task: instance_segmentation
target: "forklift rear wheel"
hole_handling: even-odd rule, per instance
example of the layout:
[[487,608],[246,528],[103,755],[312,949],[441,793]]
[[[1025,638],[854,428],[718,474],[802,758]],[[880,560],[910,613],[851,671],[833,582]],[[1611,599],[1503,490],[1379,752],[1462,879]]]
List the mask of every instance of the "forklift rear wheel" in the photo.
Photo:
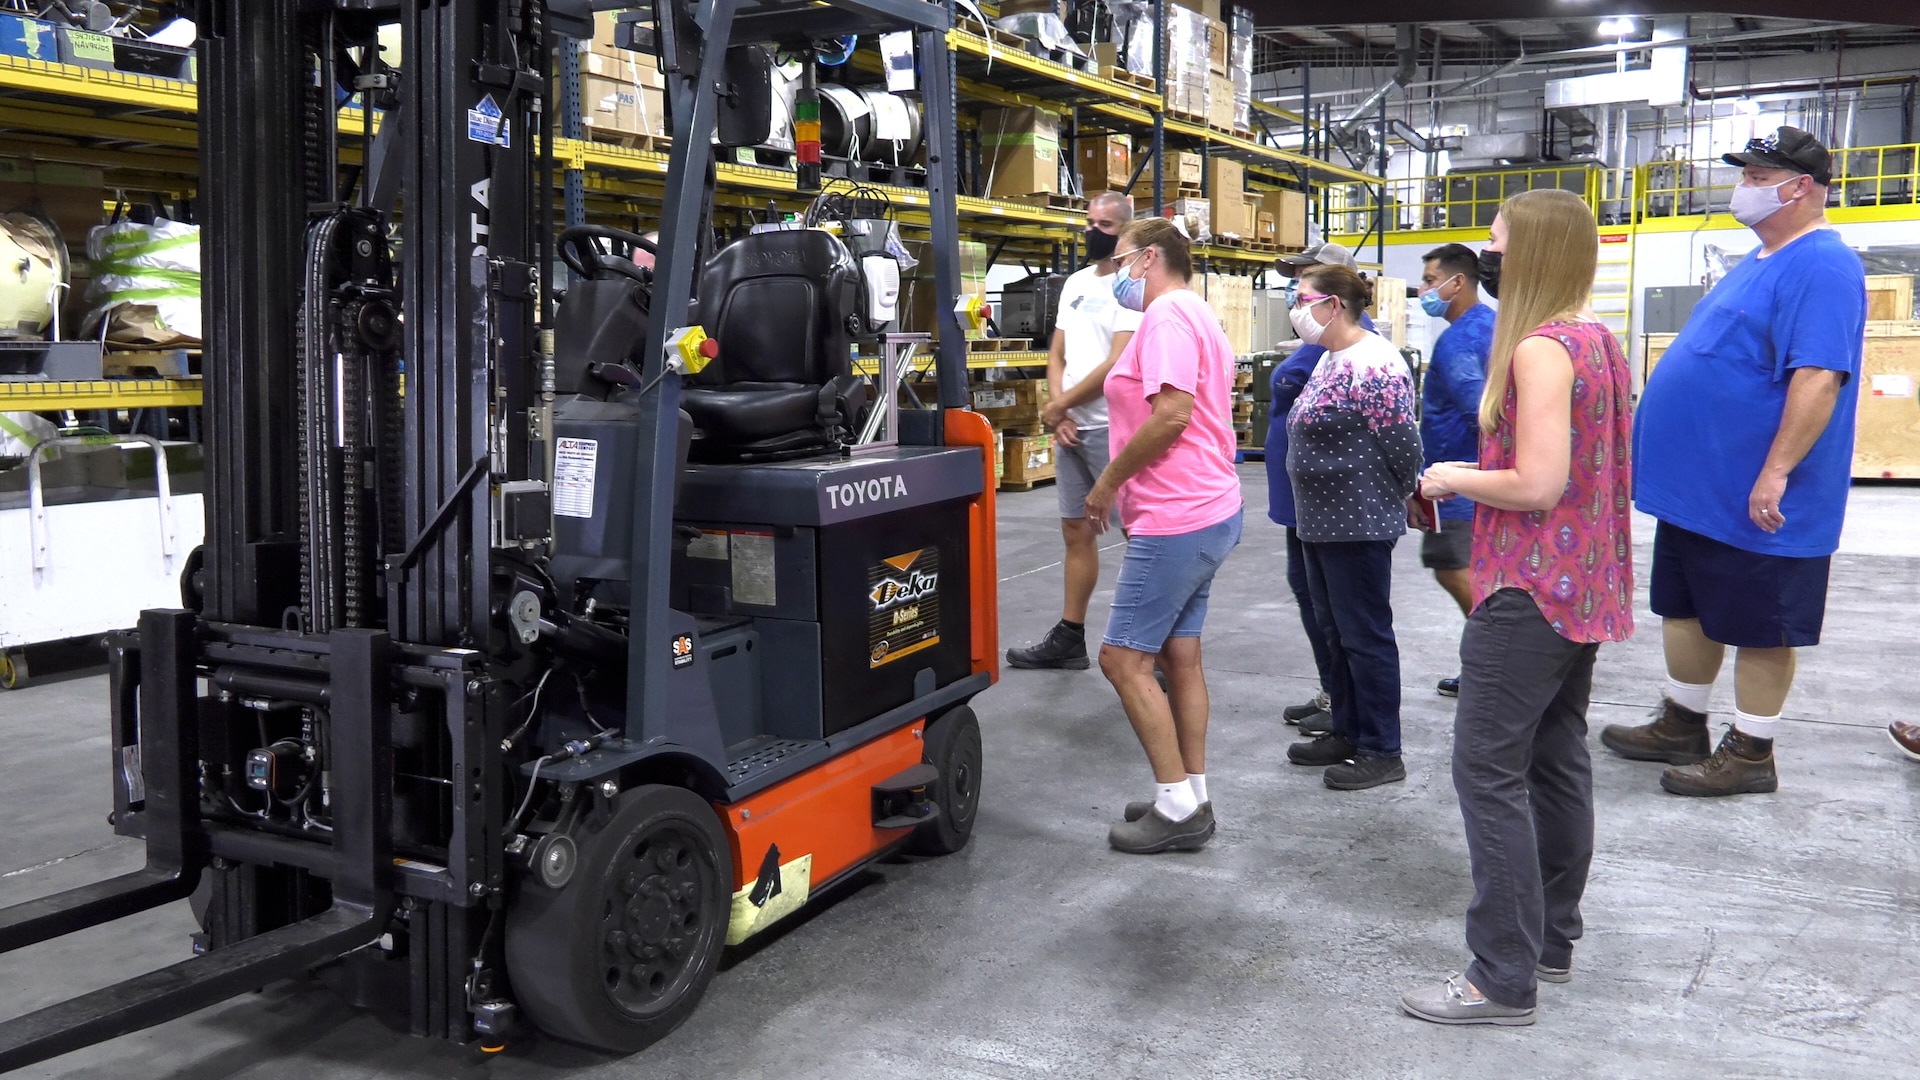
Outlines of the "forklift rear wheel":
[[12,651],[0,652],[0,690],[12,690],[17,688],[25,679],[25,666],[23,654]]
[[507,917],[505,944],[508,971],[517,999],[536,1026],[557,1038],[624,1054],[639,1051],[669,1033],[691,1013],[713,975],[725,940],[732,882],[727,839],[712,807],[690,790],[649,784],[621,796],[622,807],[600,832],[580,838],[577,870],[560,890],[544,887],[531,877],[523,879]]
[[982,769],[982,743],[977,719],[972,709],[963,704],[929,722],[925,730],[924,757],[940,773],[933,794],[939,814],[935,820],[918,827],[910,842],[910,849],[920,854],[945,855],[960,851],[969,840],[977,811]]

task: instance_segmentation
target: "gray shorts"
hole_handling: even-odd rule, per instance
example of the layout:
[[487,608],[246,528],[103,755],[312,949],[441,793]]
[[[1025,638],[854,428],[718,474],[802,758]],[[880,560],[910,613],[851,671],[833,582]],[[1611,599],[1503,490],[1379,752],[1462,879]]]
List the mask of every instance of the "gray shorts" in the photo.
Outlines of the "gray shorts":
[[1454,520],[1442,519],[1440,532],[1422,532],[1421,561],[1423,567],[1435,570],[1460,570],[1469,568],[1473,522],[1469,519]]
[[1078,431],[1079,444],[1070,448],[1056,440],[1054,445],[1056,460],[1056,486],[1062,519],[1084,518],[1086,514],[1086,501],[1096,480],[1110,462],[1108,427]]

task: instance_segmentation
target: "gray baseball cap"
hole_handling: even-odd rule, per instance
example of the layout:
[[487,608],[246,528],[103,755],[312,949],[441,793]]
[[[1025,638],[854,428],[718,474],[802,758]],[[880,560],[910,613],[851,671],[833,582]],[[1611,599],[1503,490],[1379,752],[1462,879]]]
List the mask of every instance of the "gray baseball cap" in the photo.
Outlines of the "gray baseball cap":
[[1299,253],[1280,257],[1278,261],[1281,268],[1291,274],[1314,265],[1338,265],[1357,270],[1357,264],[1351,252],[1341,245],[1331,241],[1310,247]]

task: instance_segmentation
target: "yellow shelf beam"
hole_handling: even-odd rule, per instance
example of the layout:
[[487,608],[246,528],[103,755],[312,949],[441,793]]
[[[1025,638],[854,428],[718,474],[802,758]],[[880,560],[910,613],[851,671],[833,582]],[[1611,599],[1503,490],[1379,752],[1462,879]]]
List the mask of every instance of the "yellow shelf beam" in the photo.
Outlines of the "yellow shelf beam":
[[143,379],[103,379],[79,381],[0,381],[0,408],[30,412],[180,406],[198,406],[202,404],[202,385],[200,380]]
[[183,114],[196,113],[198,104],[197,86],[187,82],[11,57],[0,57],[0,91],[70,100],[77,99],[126,108]]

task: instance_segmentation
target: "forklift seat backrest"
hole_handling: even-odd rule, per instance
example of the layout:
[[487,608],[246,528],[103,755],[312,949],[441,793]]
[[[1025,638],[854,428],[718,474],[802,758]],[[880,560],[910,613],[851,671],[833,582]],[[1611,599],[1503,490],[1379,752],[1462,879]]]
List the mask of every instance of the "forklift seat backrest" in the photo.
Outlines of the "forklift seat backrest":
[[718,357],[688,383],[682,400],[701,434],[693,454],[704,461],[785,456],[835,445],[858,420],[858,381],[851,375],[851,319],[858,314],[861,292],[859,266],[839,239],[824,231],[808,229],[751,234],[723,249],[707,264],[699,288],[701,322],[719,346]]

